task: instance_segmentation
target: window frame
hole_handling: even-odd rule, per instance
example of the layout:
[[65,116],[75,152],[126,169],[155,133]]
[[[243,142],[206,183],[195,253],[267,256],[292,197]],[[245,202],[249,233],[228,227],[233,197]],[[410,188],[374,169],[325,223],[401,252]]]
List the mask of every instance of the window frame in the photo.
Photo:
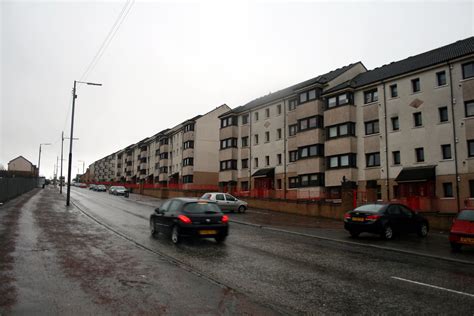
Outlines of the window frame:
[[[351,92],[346,92],[334,95],[333,95],[329,97],[326,97],[325,104],[325,110],[329,110],[340,106],[351,105],[353,102],[353,93]],[[345,102],[341,102],[340,98],[341,96],[345,96]],[[335,100],[334,104],[330,103],[331,98]]]
[[[471,139],[467,140],[467,151],[468,157],[474,157],[474,139]],[[472,152],[471,150],[472,148]]]
[[[324,144],[316,143],[318,144],[314,144],[305,146],[298,147],[298,160],[308,159],[316,157],[324,157]],[[312,155],[310,149],[314,148],[316,153]],[[306,155],[302,155],[305,150],[307,153]]]
[[220,150],[224,150],[230,148],[237,148],[238,146],[238,142],[237,138],[233,137],[229,138],[228,138],[221,140],[220,141]]
[[[439,121],[439,123],[442,123],[449,122],[449,118],[448,107],[446,106],[441,106],[443,107],[438,107]],[[444,118],[443,115],[445,112],[445,119],[442,118]]]
[[[380,167],[381,163],[380,158],[380,152],[373,152],[371,153],[367,153],[365,154],[366,160],[366,166],[367,168],[374,167]],[[371,163],[371,158],[373,158],[373,160]]]
[[[452,159],[452,155],[451,144],[442,144],[441,147],[441,155],[443,160],[445,160]],[[449,156],[444,155],[448,153],[448,152],[445,150],[449,148]]]
[[[237,170],[237,160],[235,159],[228,159],[230,160],[226,160],[220,161],[219,168],[220,171]],[[224,162],[224,166],[223,168],[223,164]]]
[[[437,87],[447,86],[447,82],[446,71],[444,70],[436,73],[436,79]],[[439,76],[444,76],[444,81],[444,83],[440,83],[440,79],[443,78]]]
[[[467,79],[472,78],[474,77],[474,61],[470,61],[470,62],[463,63],[462,66],[462,71],[463,79]],[[472,71],[472,75],[468,77],[466,77],[466,73],[465,66],[468,66],[466,65],[471,65]]]
[[249,136],[245,136],[241,137],[241,148],[245,148],[249,146]]
[[246,125],[249,124],[249,115],[248,113],[246,114],[241,115],[241,117],[242,125]]
[[[326,156],[326,169],[334,169],[353,168],[357,168],[357,154],[355,153],[345,153],[347,154],[342,154],[330,156]],[[348,164],[343,166],[341,162],[343,157],[347,157],[348,163]],[[330,162],[332,159],[336,159],[337,165],[332,167]]]
[[398,96],[398,88],[397,84],[393,84],[389,86],[391,98],[397,98]]
[[[371,120],[373,121],[368,121],[364,122],[365,132],[365,134],[366,136],[371,135],[378,134],[380,133],[380,129],[379,120]],[[371,132],[369,133],[368,129],[369,127],[371,128]]]
[[248,169],[249,161],[249,159],[247,158],[243,159],[241,159],[241,169]]
[[[323,128],[324,124],[323,121],[323,117],[320,115],[316,115],[312,116],[304,118],[298,120],[298,133],[310,130],[319,128]],[[310,124],[313,118],[314,120],[315,118],[315,126],[311,126]],[[301,128],[303,122],[306,124],[306,128]]]
[[[474,117],[474,100],[464,101],[465,109],[465,117]],[[468,111],[468,110],[468,105],[470,109],[470,111]],[[468,113],[471,112],[471,114]]]
[[444,182],[442,183],[443,191],[443,197],[448,198],[453,198],[454,196],[453,183],[451,182]]
[[[391,117],[392,131],[399,131],[400,129],[400,123],[399,116],[394,116],[396,117]],[[395,126],[394,122],[398,123],[397,124],[397,128],[395,128]]]
[[419,147],[415,148],[415,158],[417,163],[420,163],[425,161],[424,154],[424,147]]
[[[423,127],[423,123],[422,112],[421,111],[413,113],[414,127]],[[419,123],[417,119],[417,118],[419,118]]]
[[417,78],[411,79],[411,83],[412,93],[416,93],[421,92],[421,82],[419,77]]
[[[365,91],[364,92],[364,104],[370,104],[376,102],[378,102],[378,90],[377,88]],[[369,97],[371,98],[368,98]]]
[[399,150],[395,151],[392,151],[392,157],[393,165],[401,165],[401,154]]
[[[326,134],[327,140],[328,140],[345,137],[350,137],[355,136],[356,129],[355,127],[356,123],[348,121],[344,123],[332,125],[326,127]],[[332,128],[336,128],[336,136],[330,136],[330,131]],[[347,134],[341,134],[341,128],[343,127],[346,126],[347,128]]]

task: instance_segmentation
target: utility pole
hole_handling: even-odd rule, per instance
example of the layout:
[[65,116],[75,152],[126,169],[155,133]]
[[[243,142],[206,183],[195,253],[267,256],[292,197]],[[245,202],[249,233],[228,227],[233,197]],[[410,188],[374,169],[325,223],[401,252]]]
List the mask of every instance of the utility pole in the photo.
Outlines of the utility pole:
[[[65,138],[64,135],[64,131],[62,132],[61,141],[61,156],[60,173],[59,183],[60,189],[60,194],[62,194],[63,178],[63,160],[64,162],[63,154],[63,150],[64,140],[70,138]],[[72,140],[77,140],[80,138],[75,138]]]
[[38,167],[38,179],[40,176],[40,169],[41,153],[41,149],[42,145],[51,145],[51,143],[41,143],[39,146],[39,152]]
[[74,121],[75,105],[75,101],[77,97],[76,92],[76,84],[79,83],[90,85],[99,86],[101,86],[101,84],[88,82],[83,82],[74,80],[73,91],[72,112],[71,122],[70,139],[69,157],[68,168],[68,184],[67,189],[66,206],[70,206],[70,195],[71,185],[72,153],[73,137]]

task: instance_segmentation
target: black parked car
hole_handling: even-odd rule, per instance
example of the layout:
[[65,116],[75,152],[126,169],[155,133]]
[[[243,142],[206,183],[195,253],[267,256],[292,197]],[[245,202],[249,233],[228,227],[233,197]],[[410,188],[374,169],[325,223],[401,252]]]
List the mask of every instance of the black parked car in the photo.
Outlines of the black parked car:
[[361,206],[345,214],[344,219],[344,228],[348,230],[352,237],[358,237],[360,233],[365,232],[379,234],[385,239],[392,239],[396,233],[406,232],[411,233],[416,233],[421,237],[427,236],[429,229],[429,223],[423,216],[414,212],[404,205],[392,203],[386,204],[369,204]]
[[156,237],[160,232],[171,236],[171,241],[176,244],[184,237],[213,238],[219,243],[224,242],[228,234],[228,216],[224,215],[216,203],[190,198],[175,198],[167,201],[150,216],[150,228],[152,236]]

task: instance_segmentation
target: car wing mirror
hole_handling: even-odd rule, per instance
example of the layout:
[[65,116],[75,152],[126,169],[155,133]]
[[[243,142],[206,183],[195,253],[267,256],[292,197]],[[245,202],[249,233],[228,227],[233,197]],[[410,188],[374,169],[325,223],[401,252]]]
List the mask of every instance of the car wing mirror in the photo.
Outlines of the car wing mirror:
[[155,213],[160,214],[164,213],[159,209],[161,208],[155,208]]

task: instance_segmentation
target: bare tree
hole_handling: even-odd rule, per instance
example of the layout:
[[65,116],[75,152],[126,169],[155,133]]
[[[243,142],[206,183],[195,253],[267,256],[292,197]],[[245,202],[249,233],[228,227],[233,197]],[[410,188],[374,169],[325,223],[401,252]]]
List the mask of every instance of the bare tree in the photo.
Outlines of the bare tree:
[[6,170],[3,164],[0,163],[0,171],[2,171]]

